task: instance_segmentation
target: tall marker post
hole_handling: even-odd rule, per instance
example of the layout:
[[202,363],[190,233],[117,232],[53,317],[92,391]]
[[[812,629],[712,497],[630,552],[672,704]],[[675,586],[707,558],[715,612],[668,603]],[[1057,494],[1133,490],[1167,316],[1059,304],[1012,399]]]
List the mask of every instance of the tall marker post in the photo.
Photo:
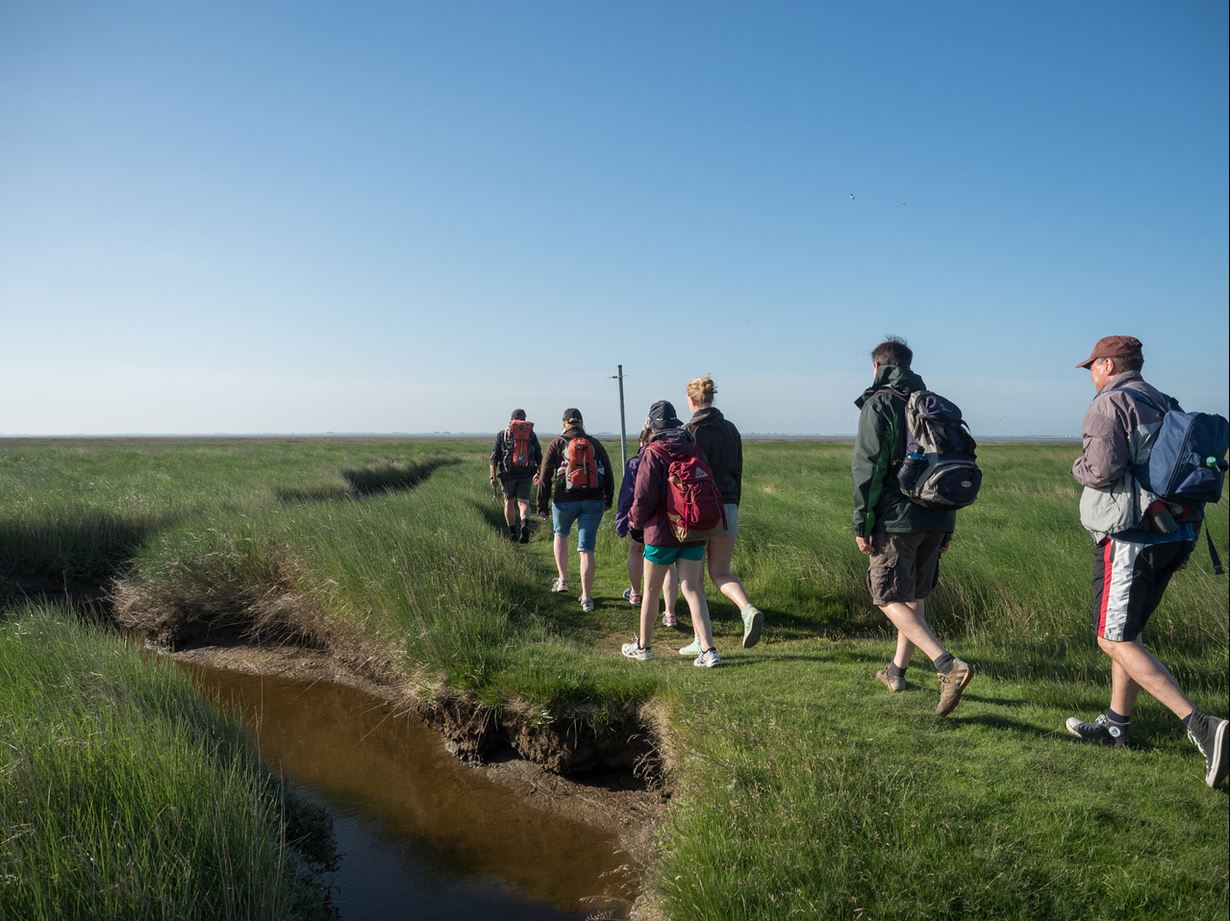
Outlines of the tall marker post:
[[621,465],[621,470],[626,469],[627,462],[626,435],[625,406],[623,383],[624,377],[622,369],[622,364],[617,365],[617,374],[610,378],[618,381],[619,391],[620,413],[620,423],[621,443],[620,447]]

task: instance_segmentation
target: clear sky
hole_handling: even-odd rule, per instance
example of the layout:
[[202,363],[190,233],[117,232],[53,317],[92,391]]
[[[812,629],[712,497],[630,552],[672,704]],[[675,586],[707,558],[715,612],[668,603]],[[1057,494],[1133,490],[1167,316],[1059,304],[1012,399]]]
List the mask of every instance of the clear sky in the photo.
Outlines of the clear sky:
[[854,399],[870,379],[869,349],[887,332],[907,337],[926,382],[961,404],[977,435],[1075,435],[1093,388],[1076,364],[1101,334],[1132,333],[1146,342],[1146,376],[1193,408],[1228,412],[1227,3],[1209,2],[549,3],[112,3],[0,0],[0,433],[495,431],[517,405],[550,430],[565,406],[580,406],[592,431],[618,429],[615,364],[625,365],[630,425],[659,397],[682,403],[685,381],[707,371],[718,381],[718,404],[745,432],[850,433],[857,427]]

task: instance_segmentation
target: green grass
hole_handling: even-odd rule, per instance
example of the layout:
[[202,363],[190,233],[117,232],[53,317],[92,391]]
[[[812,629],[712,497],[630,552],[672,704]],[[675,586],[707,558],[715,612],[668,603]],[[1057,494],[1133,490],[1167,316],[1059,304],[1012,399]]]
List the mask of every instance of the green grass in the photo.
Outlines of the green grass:
[[[547,527],[525,548],[498,537],[499,507],[488,494],[482,442],[262,442],[8,444],[0,452],[0,493],[12,498],[0,522],[13,547],[0,553],[13,593],[34,565],[54,585],[66,560],[81,572],[128,579],[120,606],[145,628],[228,630],[313,643],[359,663],[373,661],[425,689],[450,688],[549,719],[606,721],[646,701],[657,700],[675,791],[652,884],[671,918],[1224,917],[1227,909],[1227,797],[1202,786],[1199,759],[1171,715],[1144,698],[1133,720],[1135,752],[1082,748],[1062,731],[1066,715],[1093,715],[1106,705],[1108,666],[1089,633],[1090,542],[1078,524],[1071,446],[989,446],[981,454],[987,482],[978,504],[963,512],[928,617],[953,650],[980,667],[967,699],[947,722],[934,720],[935,678],[921,656],[910,672],[911,691],[890,697],[870,676],[890,656],[893,641],[864,591],[865,562],[850,536],[849,446],[796,442],[748,444],[736,571],[769,619],[758,649],[742,652],[733,605],[711,596],[723,669],[699,671],[671,651],[689,636],[658,629],[652,663],[626,663],[617,648],[635,629],[635,614],[623,601],[625,545],[605,526],[598,539],[597,613],[582,616],[573,597],[546,593],[552,570]],[[1150,623],[1147,638],[1202,709],[1224,715],[1227,709],[1227,590],[1201,547]],[[1226,502],[1210,512],[1209,529],[1227,555]],[[394,491],[372,494],[355,481],[384,483]]]
[[262,771],[235,724],[217,714],[171,664],[153,662],[116,636],[85,625],[63,611],[33,608],[11,611],[0,623],[0,896],[0,917],[35,921],[71,918],[278,919],[328,917],[322,893],[297,869],[304,853],[323,854],[332,844],[296,831],[313,812]]

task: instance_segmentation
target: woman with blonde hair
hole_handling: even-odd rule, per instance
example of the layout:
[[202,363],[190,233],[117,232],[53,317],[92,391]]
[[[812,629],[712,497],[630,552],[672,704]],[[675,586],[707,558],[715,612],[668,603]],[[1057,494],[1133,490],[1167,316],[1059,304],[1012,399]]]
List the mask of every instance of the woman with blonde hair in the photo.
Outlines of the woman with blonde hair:
[[[712,403],[717,390],[712,378],[707,375],[690,380],[686,391],[689,408],[693,415],[685,426],[708,461],[723,501],[726,518],[726,528],[724,534],[708,538],[706,554],[710,579],[722,594],[739,608],[744,626],[742,646],[749,649],[758,642],[763,624],[763,613],[751,603],[742,584],[731,572],[731,562],[737,534],[743,460],[741,437],[737,429]],[[679,651],[681,655],[694,655],[699,651],[700,641],[695,641]]]

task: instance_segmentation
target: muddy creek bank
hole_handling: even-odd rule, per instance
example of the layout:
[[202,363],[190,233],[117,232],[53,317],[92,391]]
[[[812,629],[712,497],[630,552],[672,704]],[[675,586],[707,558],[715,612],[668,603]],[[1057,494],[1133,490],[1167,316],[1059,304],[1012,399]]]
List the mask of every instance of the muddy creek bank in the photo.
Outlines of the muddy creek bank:
[[[621,808],[619,791],[580,788],[510,758],[487,770],[467,766],[450,755],[437,734],[386,701],[347,685],[280,675],[243,674],[206,664],[207,654],[178,658],[195,682],[242,717],[265,763],[297,784],[333,814],[342,860],[329,882],[342,918],[444,918],[567,919],[625,917],[638,889],[639,861],[633,853],[653,820],[645,795],[630,791],[623,795],[631,828],[611,828],[608,823]],[[592,819],[604,817],[608,828],[596,828]]]

